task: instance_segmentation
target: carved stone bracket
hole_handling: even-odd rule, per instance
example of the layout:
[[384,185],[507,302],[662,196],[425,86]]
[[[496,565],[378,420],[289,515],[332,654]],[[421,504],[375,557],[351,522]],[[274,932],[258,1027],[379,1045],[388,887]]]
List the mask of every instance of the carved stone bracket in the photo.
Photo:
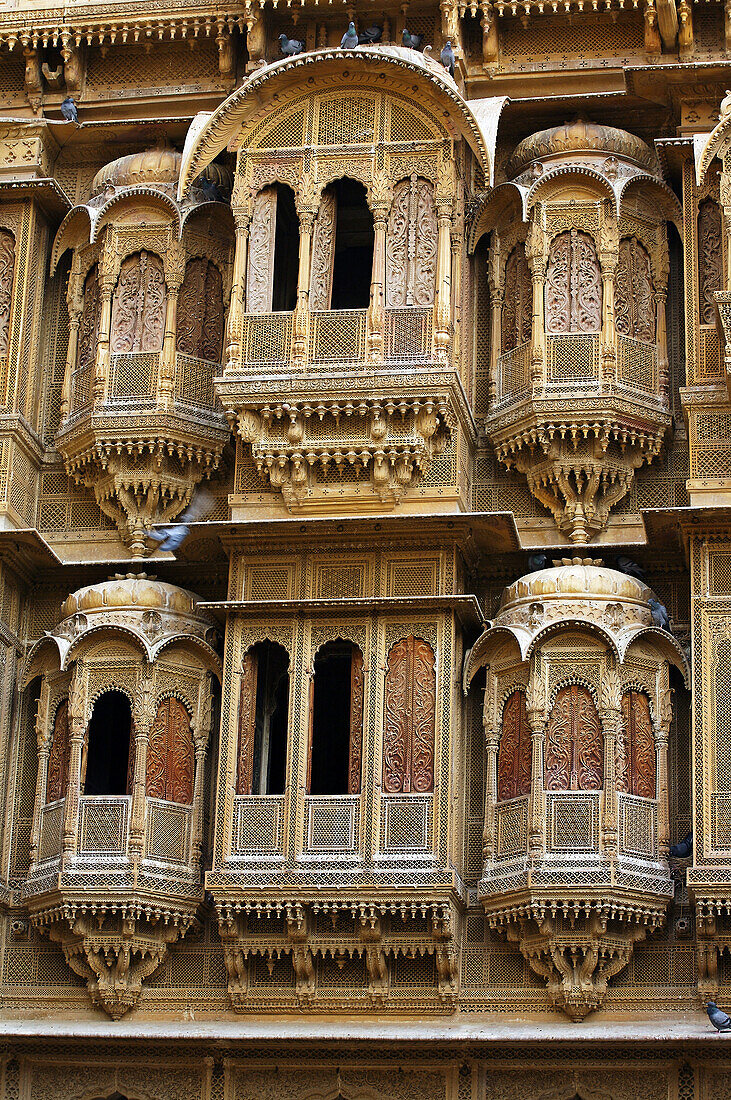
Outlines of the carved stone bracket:
[[119,1019],[138,1002],[144,980],[152,975],[164,961],[169,947],[198,923],[193,914],[172,910],[160,910],[134,905],[119,907],[101,902],[90,909],[69,905],[49,912],[33,914],[32,924],[61,946],[67,963],[76,974],[85,979],[92,1002],[114,1019]]

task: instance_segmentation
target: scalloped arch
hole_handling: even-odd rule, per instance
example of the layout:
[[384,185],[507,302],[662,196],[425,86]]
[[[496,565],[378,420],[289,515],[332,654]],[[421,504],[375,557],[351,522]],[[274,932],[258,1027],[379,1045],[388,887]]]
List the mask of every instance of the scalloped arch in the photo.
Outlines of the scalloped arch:
[[639,188],[645,188],[654,193],[656,198],[659,202],[666,221],[672,221],[678,230],[682,241],[683,236],[682,207],[677,197],[668,185],[647,173],[625,178],[619,181],[617,186],[618,200],[618,215],[621,216],[624,212],[624,206],[628,193]]
[[702,185],[711,163],[716,156],[721,156],[724,146],[731,138],[731,111],[722,116],[719,122],[708,136],[705,142],[696,153],[696,179],[698,186]]
[[649,635],[656,639],[661,652],[665,650],[663,656],[673,664],[682,674],[685,686],[690,690],[691,682],[690,666],[683,651],[676,639],[666,631],[654,626],[646,626],[632,632],[626,640],[622,639],[620,663],[624,664],[633,644],[643,637]]
[[[90,242],[93,226],[93,220],[92,213],[86,205],[81,205],[75,207],[65,215],[56,233],[52,247],[50,263],[50,274],[54,275],[59,261],[64,252],[70,249],[78,248],[81,244]],[[79,228],[85,219],[86,225],[85,239],[83,241],[80,236],[73,237],[74,229],[78,224]]]
[[525,655],[526,659],[530,657],[538,645],[542,645],[551,635],[564,631],[574,631],[578,632],[585,631],[599,636],[621,663],[621,657],[619,647],[617,642],[610,632],[600,625],[582,617],[567,619],[561,619],[546,625],[538,631],[528,644]]
[[214,673],[220,683],[222,670],[221,660],[210,645],[202,639],[190,634],[178,633],[165,638],[160,642],[151,647],[151,655],[150,660],[156,659],[166,649],[175,643],[183,643],[188,644],[200,650],[207,659],[206,666],[208,670]]
[[112,623],[99,623],[86,629],[71,643],[62,660],[61,669],[65,671],[70,662],[77,659],[78,650],[84,644],[90,640],[92,636],[102,632],[123,634],[139,646],[142,651],[141,655],[148,660],[152,660],[152,653],[147,641],[130,627],[122,624]]
[[506,641],[517,649],[517,655],[521,664],[525,659],[520,633],[510,626],[491,626],[478,638],[473,646],[467,653],[465,657],[463,676],[463,691],[466,696],[472,680],[481,667],[485,667],[487,663],[486,659],[493,642]]
[[521,221],[526,222],[528,213],[526,200],[529,191],[514,182],[508,182],[499,185],[482,199],[473,218],[468,241],[468,251],[473,254],[483,234],[491,231],[506,214],[514,213],[519,216]]
[[526,197],[526,208],[529,212],[535,204],[541,197],[539,193],[557,181],[573,176],[581,177],[596,185],[597,191],[601,192],[601,197],[610,199],[616,215],[618,203],[617,196],[614,189],[606,178],[599,172],[587,165],[563,165],[547,172],[538,179],[530,188]]
[[177,235],[180,236],[182,231],[179,207],[169,196],[154,188],[150,187],[139,186],[120,190],[99,209],[93,222],[90,242],[95,243],[101,231],[107,223],[109,212],[121,203],[127,201],[142,198],[147,199],[147,205],[160,204],[172,218],[177,228]]

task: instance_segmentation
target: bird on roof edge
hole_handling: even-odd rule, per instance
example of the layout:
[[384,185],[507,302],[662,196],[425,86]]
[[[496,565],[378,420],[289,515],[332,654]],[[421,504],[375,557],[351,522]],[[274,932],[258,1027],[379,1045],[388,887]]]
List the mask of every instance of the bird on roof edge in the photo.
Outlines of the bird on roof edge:
[[72,121],[78,124],[79,120],[76,105],[74,100],[71,96],[67,96],[62,103],[60,109],[62,116],[66,121]]
[[716,1003],[709,1000],[706,1005],[706,1009],[709,1019],[718,1032],[723,1032],[731,1030],[731,1019],[723,1010],[719,1009]]
[[356,31],[354,22],[352,21],[348,24],[348,28],[341,40],[341,48],[346,49],[353,49],[359,44],[358,35]]

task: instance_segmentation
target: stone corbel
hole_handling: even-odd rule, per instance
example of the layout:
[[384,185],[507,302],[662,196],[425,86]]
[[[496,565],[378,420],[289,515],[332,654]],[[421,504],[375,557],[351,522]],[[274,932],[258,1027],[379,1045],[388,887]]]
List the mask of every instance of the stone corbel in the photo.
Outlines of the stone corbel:
[[68,32],[63,32],[61,54],[63,62],[65,84],[68,92],[79,91],[83,82],[84,68],[84,51],[83,46],[76,46]]
[[653,58],[659,56],[662,51],[662,45],[658,25],[658,14],[655,0],[645,0],[644,17],[644,45],[645,51],[649,58]]
[[492,3],[487,0],[480,5],[482,21],[482,46],[483,66],[490,71],[495,68],[499,61],[499,40],[497,18]]
[[25,65],[25,73],[24,84],[26,96],[34,113],[37,114],[42,102],[42,81],[40,57],[37,49],[28,47],[24,49]]
[[216,43],[218,47],[218,60],[219,72],[224,79],[231,80],[235,79],[236,59],[236,53],[232,34],[228,31],[225,21],[219,17],[217,24],[217,30]]
[[657,10],[658,27],[664,49],[669,52],[674,51],[678,33],[678,15],[675,0],[656,0]]
[[373,913],[363,913],[359,919],[359,938],[365,946],[365,958],[369,984],[369,995],[372,1001],[379,1003],[384,1002],[388,992],[388,967],[386,955],[382,945],[382,926],[381,919]]
[[292,964],[295,972],[296,990],[298,1001],[302,1004],[309,1003],[315,991],[315,970],[313,954],[309,940],[309,930],[306,910],[298,906],[286,916],[286,935],[291,947]]
[[679,0],[678,7],[678,14],[679,24],[678,37],[679,55],[681,60],[688,60],[693,57],[694,49],[694,35],[692,9],[689,0]]

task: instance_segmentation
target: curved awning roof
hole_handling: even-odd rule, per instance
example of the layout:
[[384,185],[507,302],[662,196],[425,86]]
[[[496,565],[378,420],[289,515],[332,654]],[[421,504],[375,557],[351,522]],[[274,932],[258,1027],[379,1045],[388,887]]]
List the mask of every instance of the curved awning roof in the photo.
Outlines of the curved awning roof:
[[361,77],[369,81],[381,74],[388,74],[389,86],[416,99],[424,107],[431,106],[436,117],[449,123],[453,132],[465,138],[481,164],[486,179],[490,179],[490,139],[473,111],[458,90],[454,81],[440,65],[424,54],[398,46],[364,46],[349,50],[326,48],[283,59],[259,69],[213,113],[196,115],[187,134],[180,175],[178,195],[182,199],[191,183],[219,152],[233,144],[247,124],[256,118],[275,93],[314,90],[332,90],[337,87],[339,77],[346,95],[348,85]]

